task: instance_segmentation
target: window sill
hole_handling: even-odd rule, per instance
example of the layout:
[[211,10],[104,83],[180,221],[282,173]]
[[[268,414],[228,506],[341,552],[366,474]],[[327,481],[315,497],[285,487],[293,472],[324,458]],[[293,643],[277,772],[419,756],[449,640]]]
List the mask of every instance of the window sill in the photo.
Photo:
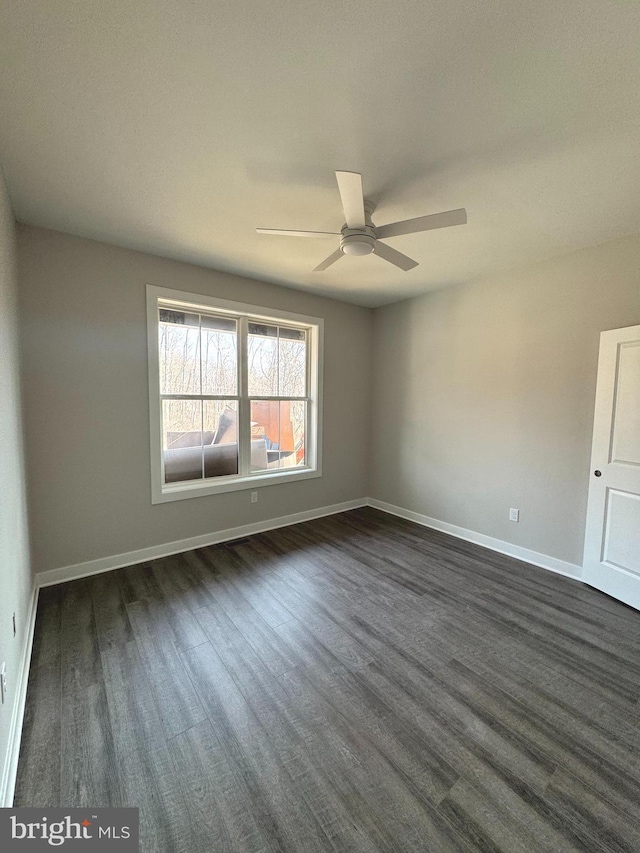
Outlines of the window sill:
[[246,490],[322,477],[320,468],[289,471],[269,472],[242,477],[225,478],[221,477],[214,482],[183,483],[161,487],[152,491],[152,504],[156,504],[225,493],[241,490]]

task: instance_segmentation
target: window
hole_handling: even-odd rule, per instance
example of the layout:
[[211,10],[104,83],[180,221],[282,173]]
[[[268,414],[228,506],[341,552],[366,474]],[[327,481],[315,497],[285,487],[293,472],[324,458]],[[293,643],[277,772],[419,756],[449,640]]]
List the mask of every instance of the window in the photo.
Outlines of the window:
[[151,444],[152,503],[162,502],[320,476],[321,372],[322,320],[171,290],[147,286]]

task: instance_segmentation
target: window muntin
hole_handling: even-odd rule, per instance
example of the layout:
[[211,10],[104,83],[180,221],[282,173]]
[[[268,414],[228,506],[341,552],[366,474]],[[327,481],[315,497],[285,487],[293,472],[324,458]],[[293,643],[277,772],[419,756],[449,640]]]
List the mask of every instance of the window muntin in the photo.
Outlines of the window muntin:
[[[156,297],[149,316],[155,313],[157,366],[156,379],[159,415],[159,478],[152,473],[154,501],[254,486],[320,474],[318,447],[319,423],[319,349],[322,321],[290,315],[274,318],[264,316],[263,311],[217,311],[214,306]],[[218,300],[206,300],[219,305],[231,305]],[[149,287],[156,294],[162,289]]]

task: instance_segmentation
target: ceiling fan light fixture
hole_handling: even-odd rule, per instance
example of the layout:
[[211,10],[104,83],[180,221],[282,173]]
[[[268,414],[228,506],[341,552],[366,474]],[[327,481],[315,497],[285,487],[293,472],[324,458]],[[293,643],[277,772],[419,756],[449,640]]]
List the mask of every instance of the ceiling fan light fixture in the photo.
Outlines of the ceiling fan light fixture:
[[375,238],[365,234],[351,235],[343,236],[341,241],[340,248],[343,254],[355,256],[362,256],[370,254],[374,251],[375,243]]
[[[335,172],[346,221],[340,232],[341,236],[339,247],[330,255],[314,268],[312,272],[322,272],[341,259],[342,255],[363,256],[374,253],[382,259],[404,271],[408,271],[416,267],[418,263],[382,241],[386,238],[423,232],[467,223],[466,209],[462,208],[391,223],[381,226],[374,226],[371,217],[375,207],[371,200],[365,200],[363,192],[362,177],[359,173],[344,171]],[[300,231],[259,228],[257,232],[267,234],[279,234],[283,236],[316,237],[333,236],[334,232]]]

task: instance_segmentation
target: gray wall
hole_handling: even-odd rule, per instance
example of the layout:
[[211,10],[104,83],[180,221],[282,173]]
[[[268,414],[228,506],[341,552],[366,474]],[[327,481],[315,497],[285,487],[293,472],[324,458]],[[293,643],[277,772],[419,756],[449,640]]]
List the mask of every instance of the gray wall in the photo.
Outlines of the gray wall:
[[[521,270],[377,309],[374,316],[373,453],[372,497],[567,561],[581,564],[588,484],[593,412],[600,331],[640,323],[640,235],[581,251]],[[510,506],[522,510],[519,525],[506,520]]]
[[[33,558],[36,571],[57,568],[362,497],[367,494],[369,449],[371,310],[39,228],[19,226],[19,251],[26,431]],[[149,424],[145,305],[145,287],[148,283],[322,317],[325,321],[323,477],[303,482],[260,488],[258,504],[250,505],[248,490],[151,506],[150,495]]]
[[[24,467],[23,460],[18,349],[17,279],[16,273],[14,220],[5,186],[3,175],[0,170],[0,665],[6,661],[8,681],[8,700],[0,709],[0,776],[7,765],[6,760],[11,718],[14,712],[18,674],[27,631],[27,614],[31,590],[31,575],[29,564]],[[15,611],[17,620],[17,636],[13,637],[12,616]]]
[[[378,309],[373,312],[351,305],[38,228],[19,227],[26,424],[33,558],[39,572],[365,496],[378,499],[567,561],[581,564],[599,331],[640,322],[640,236],[623,239],[523,269]],[[251,505],[246,491],[151,506],[149,484],[147,379],[144,284],[149,283],[325,317],[324,476],[316,480],[261,489],[259,504]],[[511,505],[522,510],[517,526],[506,519]]]

